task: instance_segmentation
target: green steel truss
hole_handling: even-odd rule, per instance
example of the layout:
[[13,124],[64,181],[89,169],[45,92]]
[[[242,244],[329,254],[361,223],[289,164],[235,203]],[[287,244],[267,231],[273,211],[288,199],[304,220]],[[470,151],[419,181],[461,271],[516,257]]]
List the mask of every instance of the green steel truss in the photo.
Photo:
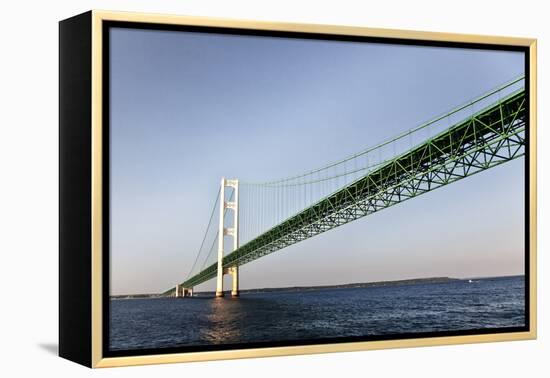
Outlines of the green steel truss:
[[[368,174],[284,221],[224,257],[223,267],[239,266],[291,245],[409,199],[519,157],[525,155],[525,128],[526,122],[525,93],[523,89],[508,96],[404,153],[395,157]],[[183,283],[183,287],[193,287],[216,276],[217,264],[213,264]]]

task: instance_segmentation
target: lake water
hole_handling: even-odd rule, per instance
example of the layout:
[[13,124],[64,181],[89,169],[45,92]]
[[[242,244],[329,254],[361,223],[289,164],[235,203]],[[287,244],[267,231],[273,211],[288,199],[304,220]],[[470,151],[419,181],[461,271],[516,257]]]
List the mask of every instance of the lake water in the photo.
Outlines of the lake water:
[[243,294],[237,300],[230,297],[219,299],[211,297],[111,300],[110,349],[114,351],[155,348],[262,342],[273,341],[283,342],[297,340],[337,337],[386,335],[421,332],[450,331],[510,327],[521,327],[525,325],[524,276],[459,281],[365,288],[331,289],[296,292],[272,292]]

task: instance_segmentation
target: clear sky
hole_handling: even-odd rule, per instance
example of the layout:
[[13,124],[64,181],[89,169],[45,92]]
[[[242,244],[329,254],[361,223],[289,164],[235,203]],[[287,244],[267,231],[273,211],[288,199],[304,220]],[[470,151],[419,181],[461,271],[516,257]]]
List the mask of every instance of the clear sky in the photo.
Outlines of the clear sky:
[[[257,182],[298,174],[352,154],[420,124],[524,73],[523,53],[510,52],[223,35],[114,28],[111,33],[111,294],[161,292],[184,280],[199,247],[222,176]],[[241,288],[331,284],[437,276],[463,277],[523,274],[524,162],[522,158],[405,202],[247,264],[240,269]],[[216,285],[213,279],[197,288],[210,291]]]

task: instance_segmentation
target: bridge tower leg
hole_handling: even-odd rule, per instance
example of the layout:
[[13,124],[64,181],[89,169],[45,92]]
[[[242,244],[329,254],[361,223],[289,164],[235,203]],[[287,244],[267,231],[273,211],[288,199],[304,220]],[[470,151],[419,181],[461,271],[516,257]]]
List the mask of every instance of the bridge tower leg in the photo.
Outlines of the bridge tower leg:
[[223,288],[223,265],[224,243],[224,237],[225,233],[224,222],[225,198],[225,178],[221,178],[220,199],[219,201],[220,205],[219,222],[218,245],[217,277],[216,297],[224,297]]
[[179,283],[178,285],[177,283],[175,287],[175,292],[174,297],[177,298],[179,297],[180,287]]
[[235,266],[231,268],[232,282],[232,288],[231,295],[234,297],[238,297],[239,295],[239,291],[238,272],[238,266]]
[[[238,180],[232,180],[234,191],[234,199],[232,204],[234,217],[233,220],[233,251],[237,250],[239,246],[239,184]],[[235,297],[239,296],[238,266],[236,265],[231,268],[232,280],[232,287],[231,296]]]
[[[224,236],[228,235],[233,237],[233,250],[237,249],[239,245],[238,231],[239,217],[238,219],[239,209],[238,205],[239,201],[239,185],[238,180],[228,180],[221,178],[220,199],[219,229],[218,240],[218,250],[217,273],[216,297],[223,297],[223,277],[224,273],[231,273],[233,279],[232,296],[239,296],[238,283],[238,267],[235,266],[224,272],[223,264],[224,246]],[[233,227],[226,228],[224,222],[225,209],[233,210]],[[225,201],[225,187],[232,187],[234,190],[233,201]]]

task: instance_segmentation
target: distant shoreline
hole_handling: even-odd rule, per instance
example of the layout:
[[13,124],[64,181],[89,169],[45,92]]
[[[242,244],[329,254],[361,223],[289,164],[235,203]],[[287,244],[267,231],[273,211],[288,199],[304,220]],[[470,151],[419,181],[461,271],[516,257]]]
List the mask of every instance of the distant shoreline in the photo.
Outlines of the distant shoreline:
[[[305,286],[282,287],[276,288],[269,288],[247,289],[240,290],[240,294],[264,293],[273,292],[295,292],[314,291],[332,289],[366,288],[392,286],[425,284],[438,283],[443,283],[468,280],[468,278],[433,277],[427,278],[420,278],[399,280],[381,281],[358,283],[339,284],[333,285]],[[116,295],[110,296],[110,299],[137,299],[160,298],[165,297],[163,294],[157,293],[151,294],[142,294]],[[509,278],[516,277],[522,277],[525,275],[512,275],[510,276],[502,276],[471,278],[476,280],[487,279]],[[203,291],[195,294],[195,296],[212,296],[216,293],[213,291]]]

